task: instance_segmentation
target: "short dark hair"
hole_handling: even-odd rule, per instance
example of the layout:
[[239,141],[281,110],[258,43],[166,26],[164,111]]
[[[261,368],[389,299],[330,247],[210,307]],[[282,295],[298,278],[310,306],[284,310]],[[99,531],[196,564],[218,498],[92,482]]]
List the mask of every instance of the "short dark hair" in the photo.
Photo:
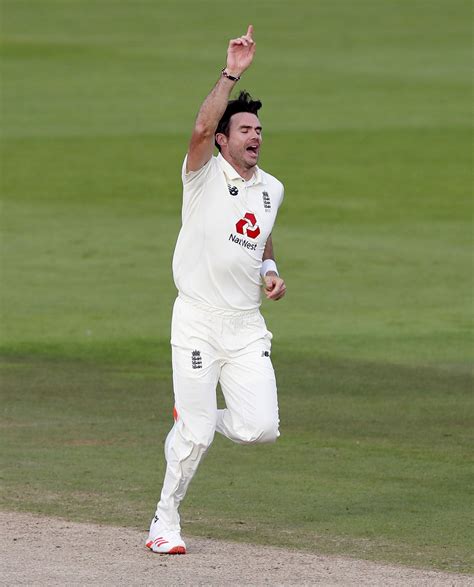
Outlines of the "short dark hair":
[[[230,120],[233,115],[242,112],[248,112],[256,115],[262,106],[262,102],[259,100],[253,100],[249,93],[245,90],[242,90],[239,94],[237,98],[229,101],[225,111],[218,124],[215,134],[221,133],[228,136],[230,124]],[[215,141],[216,147],[220,150],[220,145]]]

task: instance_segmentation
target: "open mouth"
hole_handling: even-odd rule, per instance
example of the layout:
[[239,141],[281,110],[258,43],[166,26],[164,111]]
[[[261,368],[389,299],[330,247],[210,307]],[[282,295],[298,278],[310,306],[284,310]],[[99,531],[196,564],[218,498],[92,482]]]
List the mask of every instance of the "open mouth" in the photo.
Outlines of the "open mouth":
[[246,151],[255,155],[258,155],[259,147],[256,145],[251,145],[246,148]]

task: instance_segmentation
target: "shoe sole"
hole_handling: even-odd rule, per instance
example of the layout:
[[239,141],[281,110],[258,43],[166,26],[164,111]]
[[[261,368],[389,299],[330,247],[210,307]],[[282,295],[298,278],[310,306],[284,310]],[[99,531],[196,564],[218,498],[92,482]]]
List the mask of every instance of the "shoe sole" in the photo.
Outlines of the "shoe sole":
[[181,555],[186,554],[186,548],[182,546],[176,546],[165,552],[158,552],[152,549],[152,546],[153,542],[151,541],[147,543],[146,542],[146,547],[150,550],[155,554],[162,554],[177,555]]

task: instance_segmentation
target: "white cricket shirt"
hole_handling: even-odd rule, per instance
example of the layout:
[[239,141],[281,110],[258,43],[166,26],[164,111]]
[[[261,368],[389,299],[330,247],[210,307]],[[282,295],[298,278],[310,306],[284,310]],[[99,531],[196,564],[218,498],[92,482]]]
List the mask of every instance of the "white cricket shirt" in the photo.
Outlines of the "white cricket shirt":
[[259,308],[261,301],[261,282],[260,271],[265,244],[273,228],[278,209],[282,201],[284,190],[281,182],[257,167],[253,178],[247,182],[220,154],[197,171],[186,172],[186,157],[182,169],[183,192],[182,223],[173,258],[173,275],[177,289],[183,296],[219,309],[242,311]]

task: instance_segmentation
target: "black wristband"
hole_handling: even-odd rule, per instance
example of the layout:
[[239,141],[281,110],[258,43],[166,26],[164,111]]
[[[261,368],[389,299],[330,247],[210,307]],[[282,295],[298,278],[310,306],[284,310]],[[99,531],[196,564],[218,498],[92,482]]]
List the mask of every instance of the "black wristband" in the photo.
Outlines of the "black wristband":
[[232,81],[236,82],[240,80],[240,76],[236,77],[231,75],[226,72],[226,68],[223,68],[221,73],[222,73],[223,76]]

